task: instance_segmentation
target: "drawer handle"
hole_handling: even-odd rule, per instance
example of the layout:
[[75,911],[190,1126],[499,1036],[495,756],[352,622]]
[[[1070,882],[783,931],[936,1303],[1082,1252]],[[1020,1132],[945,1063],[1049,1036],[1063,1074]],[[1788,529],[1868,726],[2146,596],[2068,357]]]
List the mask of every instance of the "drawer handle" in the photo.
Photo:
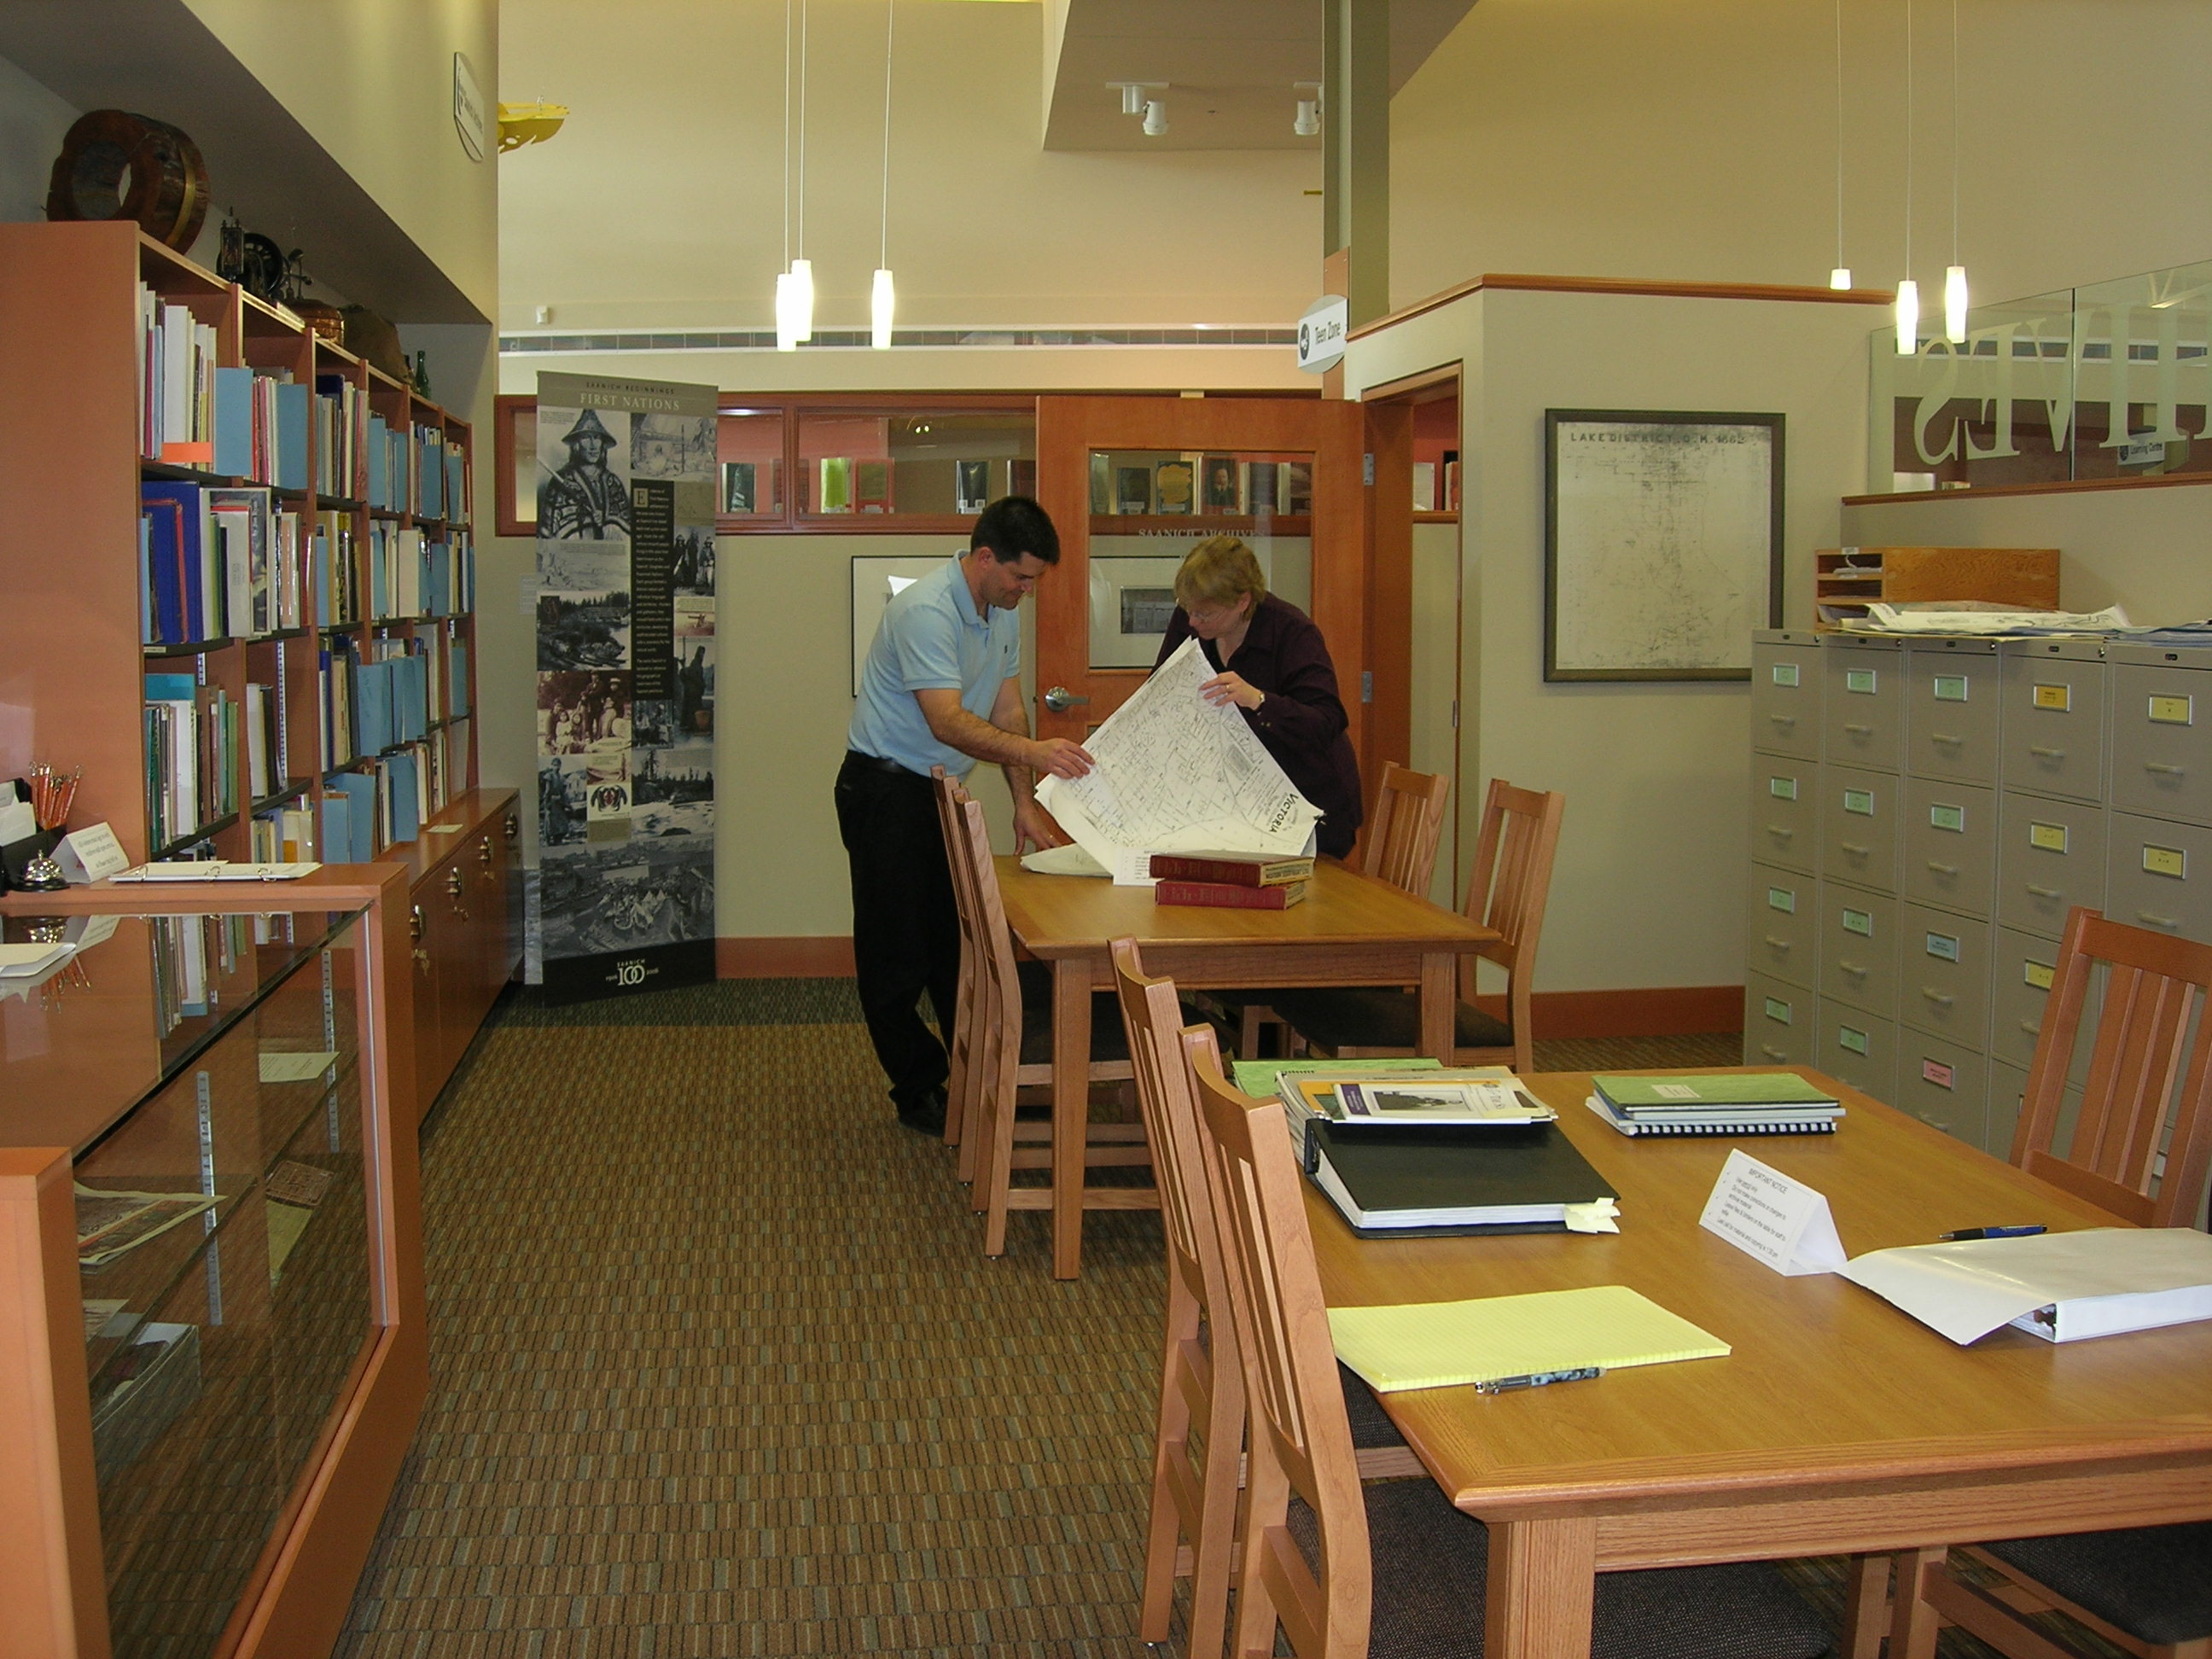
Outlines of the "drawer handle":
[[410,906],[409,925],[410,940],[420,940],[426,927],[422,905],[416,904]]
[[2030,883],[2027,884],[2027,890],[2033,896],[2048,900],[2057,900],[2063,896],[2062,892],[2058,890]]
[[1770,714],[1770,720],[1774,723],[1784,726],[1795,726],[1797,717],[1777,714]]
[[1868,856],[1871,851],[1868,845],[1839,841],[1838,845],[1844,851],[1858,856]]
[[1916,1114],[1923,1123],[1946,1133],[1949,1132],[1950,1125],[1948,1120],[1942,1120],[1924,1113]]
[[482,863],[489,864],[493,860],[495,855],[489,835],[486,834],[481,837],[478,857]]
[[2020,1030],[2032,1037],[2039,1037],[2041,1029],[2038,1024],[2025,1020],[2021,1020],[2017,1022]]
[[1947,1007],[1955,1005],[1955,999],[1954,995],[1939,993],[1923,987],[1921,991],[1924,998],[1930,1001]]
[[1960,874],[1960,867],[1931,860],[1927,862],[1926,867],[1930,871],[1944,876],[1955,877]]
[[1786,1060],[1785,1051],[1777,1049],[1768,1045],[1760,1045],[1760,1052],[1772,1060],[1782,1061]]
[[2185,769],[2174,765],[2154,763],[2144,763],[2144,769],[2152,773],[2165,775],[2179,776],[2185,775]]
[[2056,760],[2063,758],[2066,751],[2060,748],[2030,745],[2029,753],[2043,758]]
[[1794,830],[1773,824],[1770,824],[1765,827],[1770,835],[1784,840],[1794,838]]
[[1789,941],[1768,934],[1765,939],[1765,942],[1771,947],[1778,951],[1787,952],[1791,947]]
[[1931,741],[1939,744],[1955,746],[1962,744],[1965,740],[1961,736],[1930,732],[1929,735]]
[[1872,735],[1873,726],[1866,724],[1845,723],[1843,729],[1855,735],[1863,737]]
[[2179,930],[2179,920],[2154,915],[2146,911],[2138,910],[2137,914],[2139,920],[2154,926],[2171,930]]
[[1869,968],[1839,958],[1837,965],[1842,971],[1856,977],[1864,977],[1869,972]]

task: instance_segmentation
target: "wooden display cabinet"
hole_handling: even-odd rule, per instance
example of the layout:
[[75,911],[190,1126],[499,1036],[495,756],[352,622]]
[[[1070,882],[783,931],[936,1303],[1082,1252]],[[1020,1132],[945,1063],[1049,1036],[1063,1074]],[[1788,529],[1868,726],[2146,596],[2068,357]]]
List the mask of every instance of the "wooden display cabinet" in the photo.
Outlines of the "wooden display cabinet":
[[1871,604],[1959,600],[1988,601],[2023,609],[2057,609],[2059,603],[2059,551],[2056,549],[1867,546],[1815,551],[1816,629],[1827,632],[1846,620],[1864,618]]

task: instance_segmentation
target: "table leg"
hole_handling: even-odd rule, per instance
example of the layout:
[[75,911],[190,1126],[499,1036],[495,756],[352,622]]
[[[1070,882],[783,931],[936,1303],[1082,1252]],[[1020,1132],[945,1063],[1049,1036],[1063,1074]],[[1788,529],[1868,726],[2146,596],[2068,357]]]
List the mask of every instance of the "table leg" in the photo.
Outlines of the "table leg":
[[1594,1518],[1581,1517],[1489,1524],[1486,1651],[1489,1659],[1589,1659],[1592,1635],[1596,1527]]
[[1456,957],[1449,952],[1432,952],[1423,955],[1419,997],[1420,1054],[1437,1058],[1447,1067],[1454,1063],[1455,1054]]
[[1061,957],[1054,962],[1052,1133],[1051,1155],[1053,1271],[1055,1279],[1075,1279],[1079,1273],[1087,1132],[1091,1000],[1090,963],[1079,957]]
[[1933,1659],[1939,1626],[1936,1610],[1925,1598],[1926,1581],[1944,1571],[1948,1547],[1938,1546],[1899,1553],[1895,1559],[1895,1580],[1892,1591],[1891,1626],[1888,1652],[1893,1659]]

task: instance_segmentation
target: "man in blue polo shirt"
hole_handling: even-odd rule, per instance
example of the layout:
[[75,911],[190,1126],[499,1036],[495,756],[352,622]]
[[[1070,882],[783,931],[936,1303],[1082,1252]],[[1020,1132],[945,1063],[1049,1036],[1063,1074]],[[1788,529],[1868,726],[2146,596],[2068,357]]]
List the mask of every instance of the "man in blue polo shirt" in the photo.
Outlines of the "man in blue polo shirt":
[[1013,798],[1017,846],[1064,842],[1032,796],[1037,773],[1074,778],[1091,770],[1091,757],[1066,738],[1032,739],[1019,685],[1020,629],[1015,610],[1059,555],[1058,534],[1044,510],[1029,497],[1008,496],[989,506],[975,522],[968,553],[892,597],[868,653],[834,798],[850,867],[857,987],[867,1026],[901,1122],[928,1133],[943,1132],[949,1064],[945,1046],[920,1016],[919,996],[927,988],[940,1025],[949,1030],[955,1012],[960,945],[951,874],[929,775],[935,765],[963,780],[979,760],[1000,764]]

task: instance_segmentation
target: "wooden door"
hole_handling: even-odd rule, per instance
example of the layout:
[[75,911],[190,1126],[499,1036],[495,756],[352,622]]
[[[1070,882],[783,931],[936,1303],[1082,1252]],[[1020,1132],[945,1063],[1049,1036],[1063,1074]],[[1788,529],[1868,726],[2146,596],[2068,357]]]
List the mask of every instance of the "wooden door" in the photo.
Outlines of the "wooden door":
[[[1081,739],[1143,684],[1157,651],[1162,592],[1171,586],[1173,567],[1196,541],[1221,532],[1243,536],[1270,569],[1271,586],[1309,612],[1327,638],[1364,770],[1371,744],[1360,695],[1369,660],[1359,406],[1309,398],[1042,397],[1038,405],[1038,495],[1061,536],[1061,562],[1038,586],[1035,726],[1039,734]],[[1055,690],[1077,701],[1054,709]]]

